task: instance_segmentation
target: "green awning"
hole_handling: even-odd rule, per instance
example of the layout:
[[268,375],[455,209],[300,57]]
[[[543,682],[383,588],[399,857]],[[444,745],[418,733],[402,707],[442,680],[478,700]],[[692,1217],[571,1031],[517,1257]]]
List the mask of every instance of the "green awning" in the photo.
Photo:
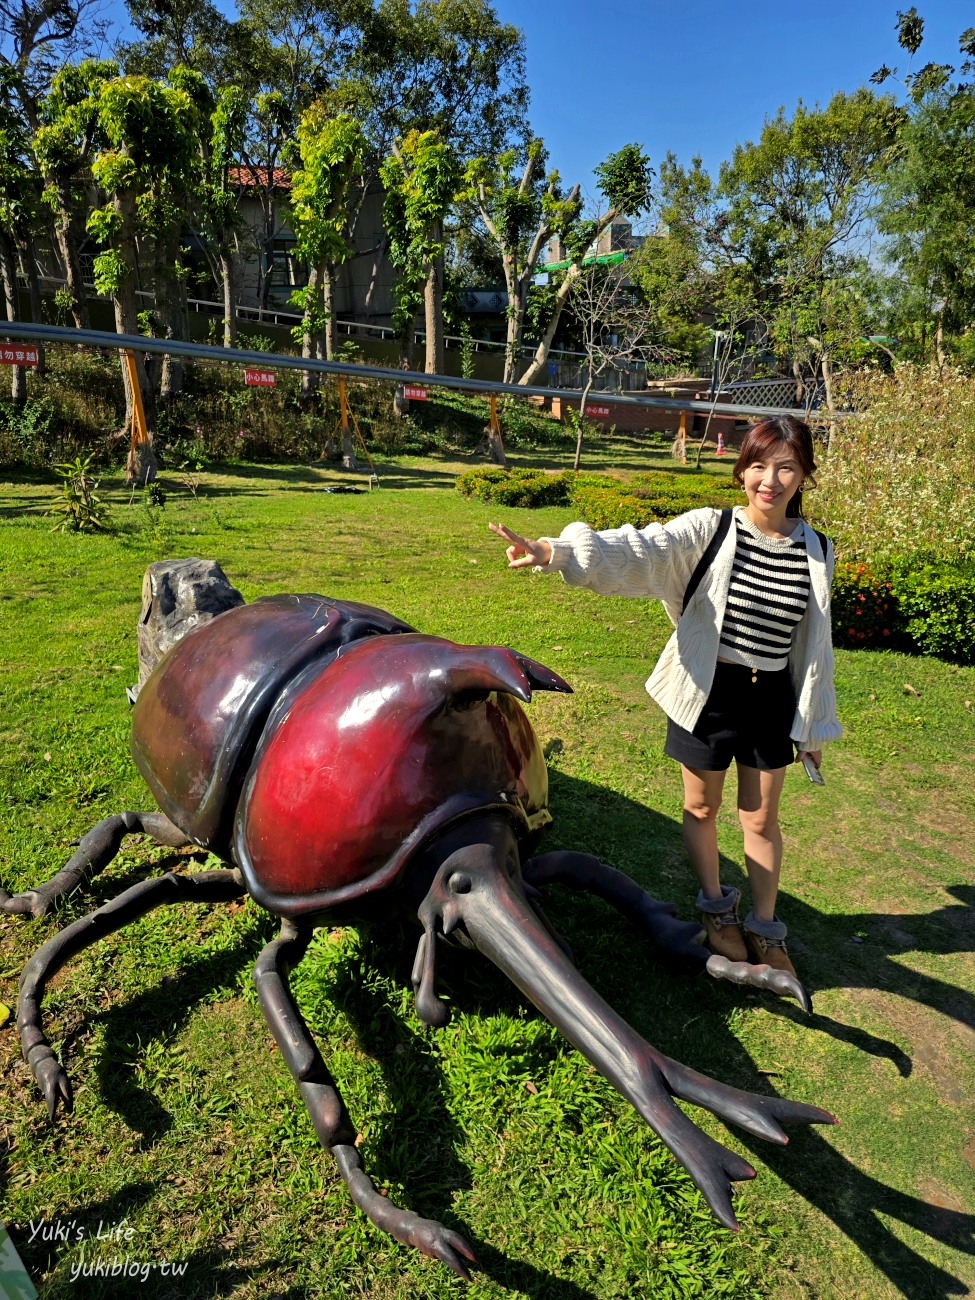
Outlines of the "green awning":
[[[627,251],[619,251],[611,254],[585,257],[582,262],[582,266],[601,265],[616,265],[624,261],[627,256]],[[566,269],[574,264],[573,258],[561,261],[544,263],[537,268],[539,274],[554,270]]]

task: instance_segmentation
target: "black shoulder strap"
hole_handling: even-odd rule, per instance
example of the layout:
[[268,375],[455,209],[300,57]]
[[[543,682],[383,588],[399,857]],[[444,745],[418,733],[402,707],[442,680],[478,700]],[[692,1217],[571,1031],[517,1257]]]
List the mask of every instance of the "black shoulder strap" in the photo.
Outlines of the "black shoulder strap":
[[815,534],[819,541],[821,547],[824,560],[825,560],[827,556],[828,540],[825,534],[819,531],[814,529]]
[[731,523],[733,511],[730,507],[721,510],[717,527],[713,535],[693,572],[684,594],[682,606],[682,614],[697,589],[703,576],[708,570],[713,562],[722,543],[728,532]]

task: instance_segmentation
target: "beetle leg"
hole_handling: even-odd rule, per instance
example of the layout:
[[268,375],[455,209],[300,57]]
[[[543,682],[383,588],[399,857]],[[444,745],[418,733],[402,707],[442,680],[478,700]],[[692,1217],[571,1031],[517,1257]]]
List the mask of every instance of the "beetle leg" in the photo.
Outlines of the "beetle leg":
[[162,812],[136,812],[128,811],[103,819],[92,828],[77,842],[78,848],[65,866],[46,882],[22,893],[11,895],[0,889],[0,910],[10,913],[28,913],[36,917],[44,916],[54,899],[89,881],[109,864],[116,855],[125,836],[135,833],[145,833],[161,844],[173,847],[181,847],[191,842]]
[[676,905],[655,900],[629,877],[591,855],[569,851],[557,851],[530,859],[523,866],[523,876],[534,888],[557,882],[573,888],[595,893],[643,929],[663,953],[702,964],[712,977],[794,998],[808,1014],[813,1009],[809,993],[795,975],[747,962],[733,962],[712,953],[703,945],[704,932],[698,924],[676,920]]
[[654,899],[628,876],[591,855],[572,851],[556,851],[528,859],[522,866],[523,879],[536,889],[555,882],[573,889],[594,893],[616,909],[647,933],[657,948],[667,955],[691,960],[703,966],[711,953],[700,943],[704,932],[699,924],[677,920],[675,904]]
[[[438,1222],[400,1208],[378,1192],[363,1166],[354,1141],[355,1132],[335,1083],[288,987],[287,974],[304,956],[312,931],[285,919],[279,936],[263,949],[254,968],[254,979],[261,1008],[287,1065],[298,1086],[322,1145],[333,1155],[354,1202],[378,1228],[391,1234],[395,1239],[441,1261],[457,1275],[468,1281],[470,1276],[466,1261],[474,1262],[474,1254],[467,1240]],[[429,973],[429,997],[438,1002],[432,988],[433,960],[424,956],[424,942],[433,947],[434,935],[424,933],[416,963]]]
[[40,1008],[47,982],[74,955],[158,906],[170,902],[209,902],[228,901],[247,894],[236,870],[213,870],[185,875],[166,874],[136,884],[55,935],[39,948],[26,965],[20,979],[17,1023],[24,1057],[44,1095],[52,1120],[59,1102],[70,1112],[72,1101],[69,1079],[42,1032]]

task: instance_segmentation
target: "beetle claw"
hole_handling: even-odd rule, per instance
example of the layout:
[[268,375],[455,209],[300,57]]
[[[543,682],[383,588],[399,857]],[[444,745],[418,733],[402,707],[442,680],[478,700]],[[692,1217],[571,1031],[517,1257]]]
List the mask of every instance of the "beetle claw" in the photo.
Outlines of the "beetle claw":
[[51,1122],[55,1119],[59,1102],[63,1104],[66,1113],[71,1113],[73,1106],[73,1093],[68,1075],[49,1047],[42,1053],[34,1053],[31,1062],[31,1068],[35,1079],[44,1096]]
[[439,1260],[464,1281],[471,1281],[471,1275],[466,1261],[476,1264],[476,1258],[472,1248],[464,1237],[434,1220],[421,1219],[411,1234],[411,1241],[422,1253]]
[[797,977],[784,971],[778,971],[765,964],[756,965],[746,962],[733,962],[717,953],[707,959],[706,970],[714,978],[728,980],[736,984],[767,990],[782,996],[794,998],[808,1015],[812,1013],[812,1000],[807,990]]

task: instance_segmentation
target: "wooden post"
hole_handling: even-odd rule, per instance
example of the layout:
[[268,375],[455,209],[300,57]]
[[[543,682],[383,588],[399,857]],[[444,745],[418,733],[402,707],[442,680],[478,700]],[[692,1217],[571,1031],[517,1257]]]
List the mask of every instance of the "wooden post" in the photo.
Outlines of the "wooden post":
[[130,482],[134,480],[144,485],[155,479],[158,467],[152,447],[151,437],[148,430],[135,357],[131,350],[123,350],[123,354],[132,401],[130,449],[126,467],[126,480]]

